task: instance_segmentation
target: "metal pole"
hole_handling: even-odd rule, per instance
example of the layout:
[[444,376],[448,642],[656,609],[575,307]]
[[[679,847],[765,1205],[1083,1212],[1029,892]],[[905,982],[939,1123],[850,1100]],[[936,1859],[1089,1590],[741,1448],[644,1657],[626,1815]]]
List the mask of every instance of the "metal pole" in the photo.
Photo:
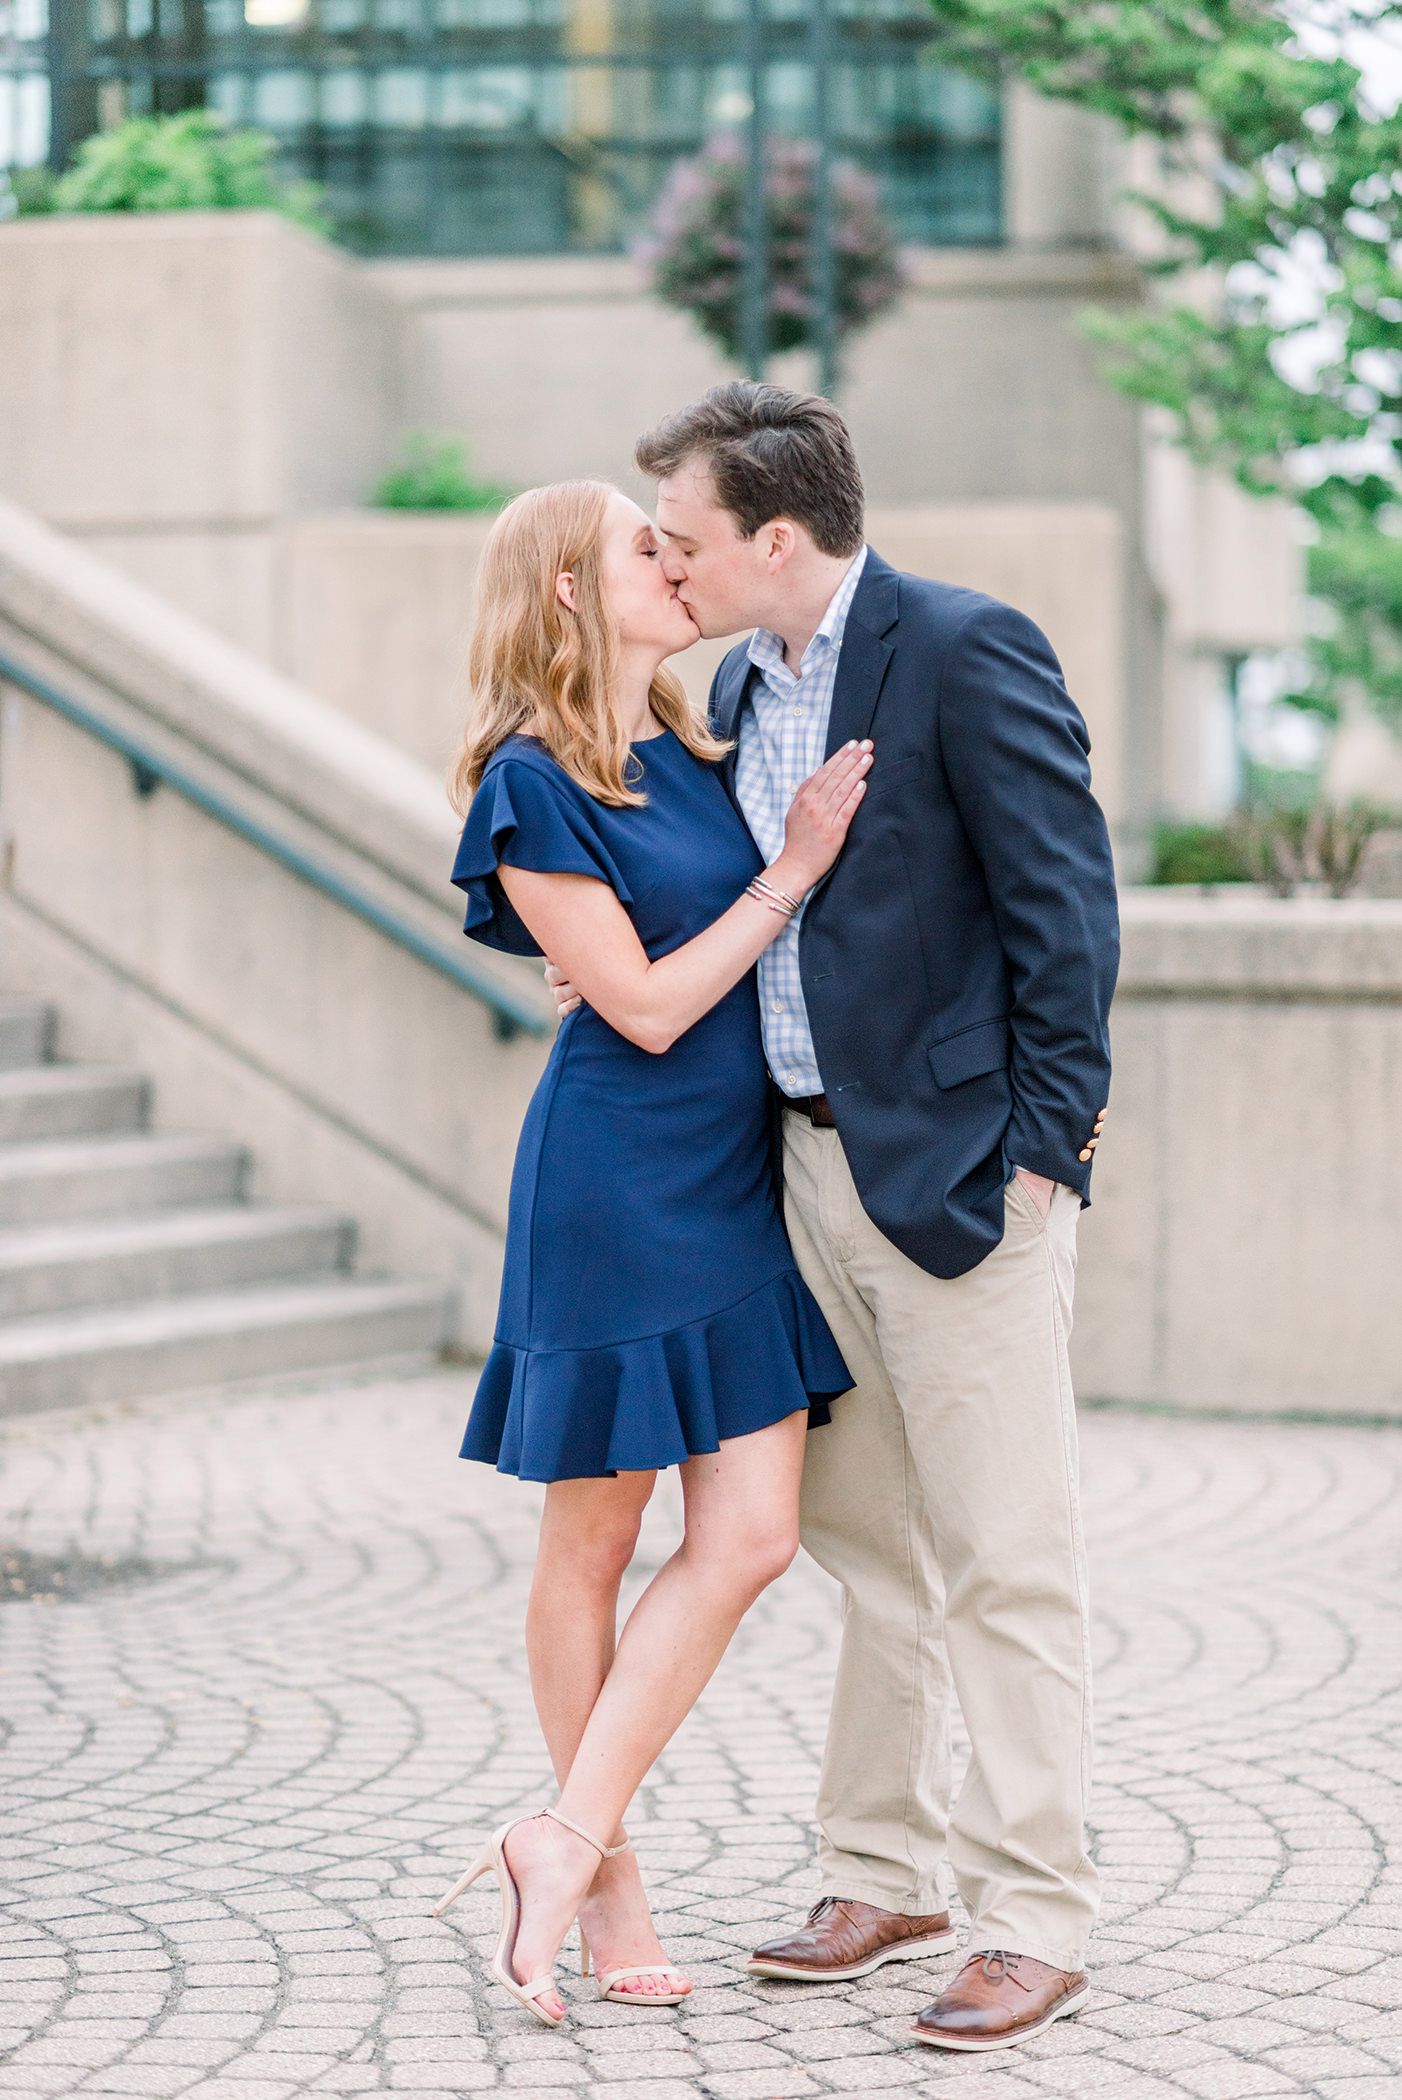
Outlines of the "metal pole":
[[73,142],[71,100],[65,44],[66,18],[66,0],[49,0],[46,61],[50,102],[50,130],[47,158],[49,167],[55,175],[64,173]]
[[740,349],[746,371],[752,379],[763,381],[768,351],[768,245],[766,183],[765,66],[766,27],[765,0],[748,0],[747,31],[747,60],[751,109],[749,121],[743,216],[743,256],[741,286]]
[[831,0],[811,0],[810,57],[812,70],[814,143],[816,152],[813,174],[810,268],[814,346],[817,353],[819,391],[831,398],[838,382],[839,356],[839,328],[831,142]]

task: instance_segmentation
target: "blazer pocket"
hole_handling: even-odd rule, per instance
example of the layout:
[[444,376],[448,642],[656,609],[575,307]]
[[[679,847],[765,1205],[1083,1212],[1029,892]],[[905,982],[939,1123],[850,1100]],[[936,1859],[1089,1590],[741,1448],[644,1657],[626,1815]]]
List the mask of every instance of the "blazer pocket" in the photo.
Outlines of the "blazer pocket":
[[1010,1061],[1010,1027],[1008,1019],[1004,1017],[969,1027],[929,1047],[928,1056],[937,1085],[942,1089],[950,1089],[976,1077],[1007,1068]]
[[906,783],[924,772],[924,757],[918,753],[899,759],[883,762],[878,750],[875,761],[867,777],[866,799]]

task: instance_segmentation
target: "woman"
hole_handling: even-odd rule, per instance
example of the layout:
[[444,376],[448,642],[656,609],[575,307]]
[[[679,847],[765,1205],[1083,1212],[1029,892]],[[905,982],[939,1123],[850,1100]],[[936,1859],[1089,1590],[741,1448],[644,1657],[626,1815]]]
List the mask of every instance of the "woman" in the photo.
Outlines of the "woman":
[[[621,1820],[634,1791],[705,1685],[746,1609],[796,1552],[799,1475],[807,1421],[852,1380],[793,1262],[774,1198],[754,963],[836,856],[862,794],[870,746],[840,751],[794,797],[784,850],[768,870],[726,795],[715,763],[723,754],[662,663],[696,639],[696,628],[661,571],[659,540],[642,510],[606,483],[577,482],[531,491],[505,508],[484,549],[471,663],[472,704],[452,788],[466,821],[453,879],[469,896],[466,932],[494,948],[552,957],[587,1002],[565,1019],[524,1123],[513,1180],[498,1335],[472,1409],[462,1454],[548,1485],[526,1631],[534,1699],[561,1789],[558,1808],[507,1824],[439,1908],[493,1865],[502,1891],[502,1925],[492,1971],[511,1994],[552,2026],[565,2015],[549,1971],[576,1914],[604,1996],[674,2005],[691,1987],[663,1958]],[[616,1601],[658,1468],[679,1465],[685,1504],[684,1541],[639,1600],[615,1649]]]

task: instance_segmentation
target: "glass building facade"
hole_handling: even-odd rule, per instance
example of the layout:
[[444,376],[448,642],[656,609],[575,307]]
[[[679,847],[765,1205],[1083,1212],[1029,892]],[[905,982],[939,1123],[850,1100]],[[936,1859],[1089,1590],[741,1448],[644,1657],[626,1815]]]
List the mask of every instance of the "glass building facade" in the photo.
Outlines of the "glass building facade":
[[[132,113],[207,104],[277,135],[285,172],[323,184],[340,236],[364,253],[517,255],[620,250],[639,230],[673,162],[748,117],[747,0],[46,0],[0,0],[0,165],[65,159],[79,139]],[[938,244],[990,244],[1000,238],[999,113],[995,96],[932,61],[934,18],[924,0],[833,0],[831,102],[834,149],[880,179],[888,213],[903,239]],[[812,122],[808,0],[769,0],[765,13],[765,110],[772,131],[802,137]]]

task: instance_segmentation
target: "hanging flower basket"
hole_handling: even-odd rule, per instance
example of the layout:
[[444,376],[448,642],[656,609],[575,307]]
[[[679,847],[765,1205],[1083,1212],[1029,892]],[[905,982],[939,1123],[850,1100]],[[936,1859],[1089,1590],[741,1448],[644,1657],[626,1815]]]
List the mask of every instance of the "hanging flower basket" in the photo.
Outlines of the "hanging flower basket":
[[[739,357],[745,236],[746,145],[742,138],[726,134],[675,167],[656,204],[650,235],[637,250],[659,299],[692,314],[706,334],[732,358]],[[765,191],[768,244],[768,350],[774,353],[815,344],[816,336],[812,240],[817,149],[806,142],[774,138],[767,145]],[[904,281],[894,237],[881,212],[877,183],[851,164],[839,161],[831,169],[838,340],[844,341],[895,303]]]

